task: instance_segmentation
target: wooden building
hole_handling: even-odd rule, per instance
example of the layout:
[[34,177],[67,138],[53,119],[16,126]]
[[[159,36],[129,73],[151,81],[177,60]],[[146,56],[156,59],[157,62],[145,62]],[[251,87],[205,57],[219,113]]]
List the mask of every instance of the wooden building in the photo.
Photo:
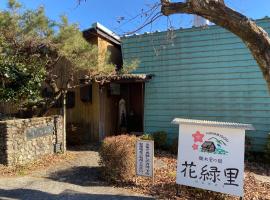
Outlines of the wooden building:
[[[256,131],[248,131],[247,135],[251,138],[252,147],[254,151],[264,151],[270,129],[270,97],[266,83],[256,62],[248,49],[242,41],[236,36],[230,32],[218,26],[213,25],[206,27],[196,27],[171,31],[159,32],[131,36],[122,38],[122,51],[124,60],[140,59],[140,65],[134,73],[154,74],[153,79],[145,84],[144,125],[144,130],[149,133],[162,130],[168,132],[168,137],[170,141],[177,137],[178,132],[178,128],[170,123],[176,117],[207,120],[225,121],[254,124]],[[270,34],[270,18],[264,18],[256,22]]]
[[[67,96],[67,143],[71,145],[77,145],[94,142],[101,141],[104,137],[118,134],[122,132],[128,132],[143,133],[143,121],[144,83],[152,77],[142,74],[125,74],[103,75],[97,75],[89,79],[89,72],[86,70],[81,70],[76,73],[77,84],[82,85],[68,91]],[[105,54],[109,53],[110,56],[109,61],[115,64],[117,70],[121,68],[122,64],[122,58],[120,41],[119,37],[103,26],[96,22],[93,27],[83,32],[84,37],[89,43],[97,45],[100,59],[105,59]],[[119,116],[119,101],[124,98],[126,110],[126,123],[124,129],[120,127]],[[59,77],[69,77],[63,74],[68,74],[70,68],[68,63],[61,62],[55,70]],[[61,111],[62,106],[60,102],[57,108],[51,109],[48,115],[57,114],[62,114]],[[65,80],[61,80],[61,82],[65,82]]]

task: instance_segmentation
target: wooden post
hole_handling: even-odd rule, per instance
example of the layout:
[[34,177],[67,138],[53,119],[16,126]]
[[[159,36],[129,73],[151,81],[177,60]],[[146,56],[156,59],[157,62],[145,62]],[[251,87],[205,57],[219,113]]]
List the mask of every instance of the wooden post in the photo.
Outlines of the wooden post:
[[153,169],[152,174],[152,184],[154,187],[154,183],[155,179],[154,180],[155,174],[155,161],[154,148],[155,144],[154,146],[154,139],[152,142],[152,156],[153,154],[152,161],[152,166],[153,164],[152,169],[153,167],[152,171]]
[[142,97],[142,132],[144,132],[144,123],[145,125],[144,120],[144,100],[145,102],[144,97],[144,93],[145,95],[144,90],[145,90],[144,87],[145,89],[144,84],[146,83],[142,83],[142,89],[141,87],[142,91],[142,95],[141,93]]
[[180,185],[176,184],[176,196],[179,197],[180,197],[179,186]]
[[64,91],[63,94],[63,153],[67,152],[66,151],[66,91]]

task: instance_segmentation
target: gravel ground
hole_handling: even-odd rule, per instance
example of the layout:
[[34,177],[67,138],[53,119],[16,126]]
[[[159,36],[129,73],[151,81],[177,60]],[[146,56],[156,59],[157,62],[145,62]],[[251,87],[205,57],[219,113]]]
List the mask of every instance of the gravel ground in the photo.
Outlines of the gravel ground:
[[78,149],[71,151],[76,153],[76,159],[66,161],[60,164],[54,163],[56,164],[46,169],[35,171],[26,176],[20,177],[0,178],[0,199],[3,200],[74,200],[89,200],[94,199],[98,200],[115,199],[131,200],[142,199],[154,199],[138,194],[126,189],[107,186],[106,183],[102,182],[99,175],[98,154],[93,147],[86,147],[79,150]]

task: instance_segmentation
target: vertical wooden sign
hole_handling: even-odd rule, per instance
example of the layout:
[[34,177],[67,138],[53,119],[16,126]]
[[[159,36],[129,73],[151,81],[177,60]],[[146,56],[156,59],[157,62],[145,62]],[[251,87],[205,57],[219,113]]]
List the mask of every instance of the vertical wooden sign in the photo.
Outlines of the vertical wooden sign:
[[154,141],[146,140],[138,140],[136,143],[136,175],[139,176],[150,177],[154,177]]

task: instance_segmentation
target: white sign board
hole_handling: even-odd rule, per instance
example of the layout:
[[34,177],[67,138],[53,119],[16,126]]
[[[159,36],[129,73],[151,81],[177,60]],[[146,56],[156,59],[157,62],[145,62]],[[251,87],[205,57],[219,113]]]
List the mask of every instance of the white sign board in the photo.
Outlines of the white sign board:
[[179,124],[179,138],[177,172],[177,184],[185,185],[238,196],[243,196],[244,170],[244,157],[245,129],[254,129],[251,125],[244,124],[222,123],[196,120],[175,119],[174,122]]
[[139,176],[153,177],[153,173],[154,153],[154,142],[149,140],[138,140],[136,143],[136,174]]

